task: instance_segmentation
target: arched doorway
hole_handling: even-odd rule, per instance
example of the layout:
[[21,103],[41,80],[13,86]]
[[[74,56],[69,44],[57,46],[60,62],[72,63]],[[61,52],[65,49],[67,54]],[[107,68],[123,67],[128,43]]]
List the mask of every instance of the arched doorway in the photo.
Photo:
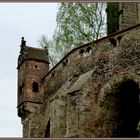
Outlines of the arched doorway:
[[119,96],[118,97],[119,104],[118,105],[119,112],[118,119],[119,123],[118,128],[118,137],[139,137],[139,131],[138,133],[137,128],[139,120],[139,101],[139,96],[140,92],[139,85],[134,82],[135,81],[129,80],[120,84],[116,91]]
[[139,132],[137,129],[140,117],[140,109],[139,98],[140,92],[139,85],[135,82],[133,80],[127,79],[129,80],[124,80],[116,82],[115,83],[115,84],[110,83],[108,84],[112,86],[105,86],[103,90],[101,98],[100,107],[99,116],[103,123],[101,127],[101,136],[106,137],[130,138],[134,138],[139,137]]

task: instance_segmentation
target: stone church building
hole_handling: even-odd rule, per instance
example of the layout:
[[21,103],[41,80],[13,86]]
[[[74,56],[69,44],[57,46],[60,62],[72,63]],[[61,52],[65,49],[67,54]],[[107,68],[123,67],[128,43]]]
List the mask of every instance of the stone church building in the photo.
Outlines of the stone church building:
[[107,27],[108,35],[102,38],[79,47],[72,50],[50,70],[49,69],[48,51],[44,49],[34,48],[26,45],[26,42],[22,38],[21,48],[18,60],[18,97],[17,108],[19,117],[21,117],[21,122],[23,126],[23,137],[29,137],[72,138],[79,137],[83,138],[112,137],[139,137],[140,103],[140,23],[140,3],[108,3],[106,11],[107,13]]

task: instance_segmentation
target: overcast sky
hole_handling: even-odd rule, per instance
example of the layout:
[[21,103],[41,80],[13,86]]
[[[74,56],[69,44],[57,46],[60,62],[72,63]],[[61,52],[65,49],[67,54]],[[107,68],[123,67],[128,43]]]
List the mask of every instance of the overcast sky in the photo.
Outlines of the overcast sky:
[[17,108],[16,110],[17,102],[17,68],[16,70],[17,64],[17,59],[19,54],[21,37],[24,36],[27,43],[26,44],[30,46],[37,47],[38,47],[38,39],[39,41],[41,35],[43,34],[48,36],[48,38],[51,38],[53,34],[54,30],[56,26],[56,13],[58,8],[58,4],[54,3],[20,3],[21,4],[15,3],[0,3],[0,137],[22,137],[22,128],[21,121],[19,117],[17,117]]

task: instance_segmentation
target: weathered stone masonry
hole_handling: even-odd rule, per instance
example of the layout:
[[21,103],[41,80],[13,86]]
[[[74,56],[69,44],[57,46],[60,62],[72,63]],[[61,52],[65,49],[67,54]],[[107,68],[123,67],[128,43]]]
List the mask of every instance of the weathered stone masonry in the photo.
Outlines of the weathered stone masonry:
[[[44,50],[30,47],[25,44],[21,44],[21,50],[18,61],[18,116],[21,117],[23,128],[23,137],[85,137],[89,138],[94,137],[139,137],[139,132],[138,127],[140,116],[139,112],[140,76],[140,24],[131,27],[132,23],[128,21],[130,28],[117,32],[108,36],[74,49],[70,52],[53,68],[49,72],[49,63],[47,50]],[[138,16],[137,9],[136,14],[137,16],[133,15],[138,23]],[[133,3],[137,8],[140,4]],[[124,3],[124,5],[118,4],[125,7],[128,4]],[[120,26],[123,28],[123,22]],[[129,10],[126,8],[125,13]],[[125,18],[121,19],[125,21]]]

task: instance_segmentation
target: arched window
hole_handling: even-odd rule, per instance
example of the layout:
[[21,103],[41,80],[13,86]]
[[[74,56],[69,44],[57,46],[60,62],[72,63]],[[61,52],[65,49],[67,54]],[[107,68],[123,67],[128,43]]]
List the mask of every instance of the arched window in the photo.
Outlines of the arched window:
[[39,92],[39,87],[37,82],[33,82],[32,89],[33,92]]

